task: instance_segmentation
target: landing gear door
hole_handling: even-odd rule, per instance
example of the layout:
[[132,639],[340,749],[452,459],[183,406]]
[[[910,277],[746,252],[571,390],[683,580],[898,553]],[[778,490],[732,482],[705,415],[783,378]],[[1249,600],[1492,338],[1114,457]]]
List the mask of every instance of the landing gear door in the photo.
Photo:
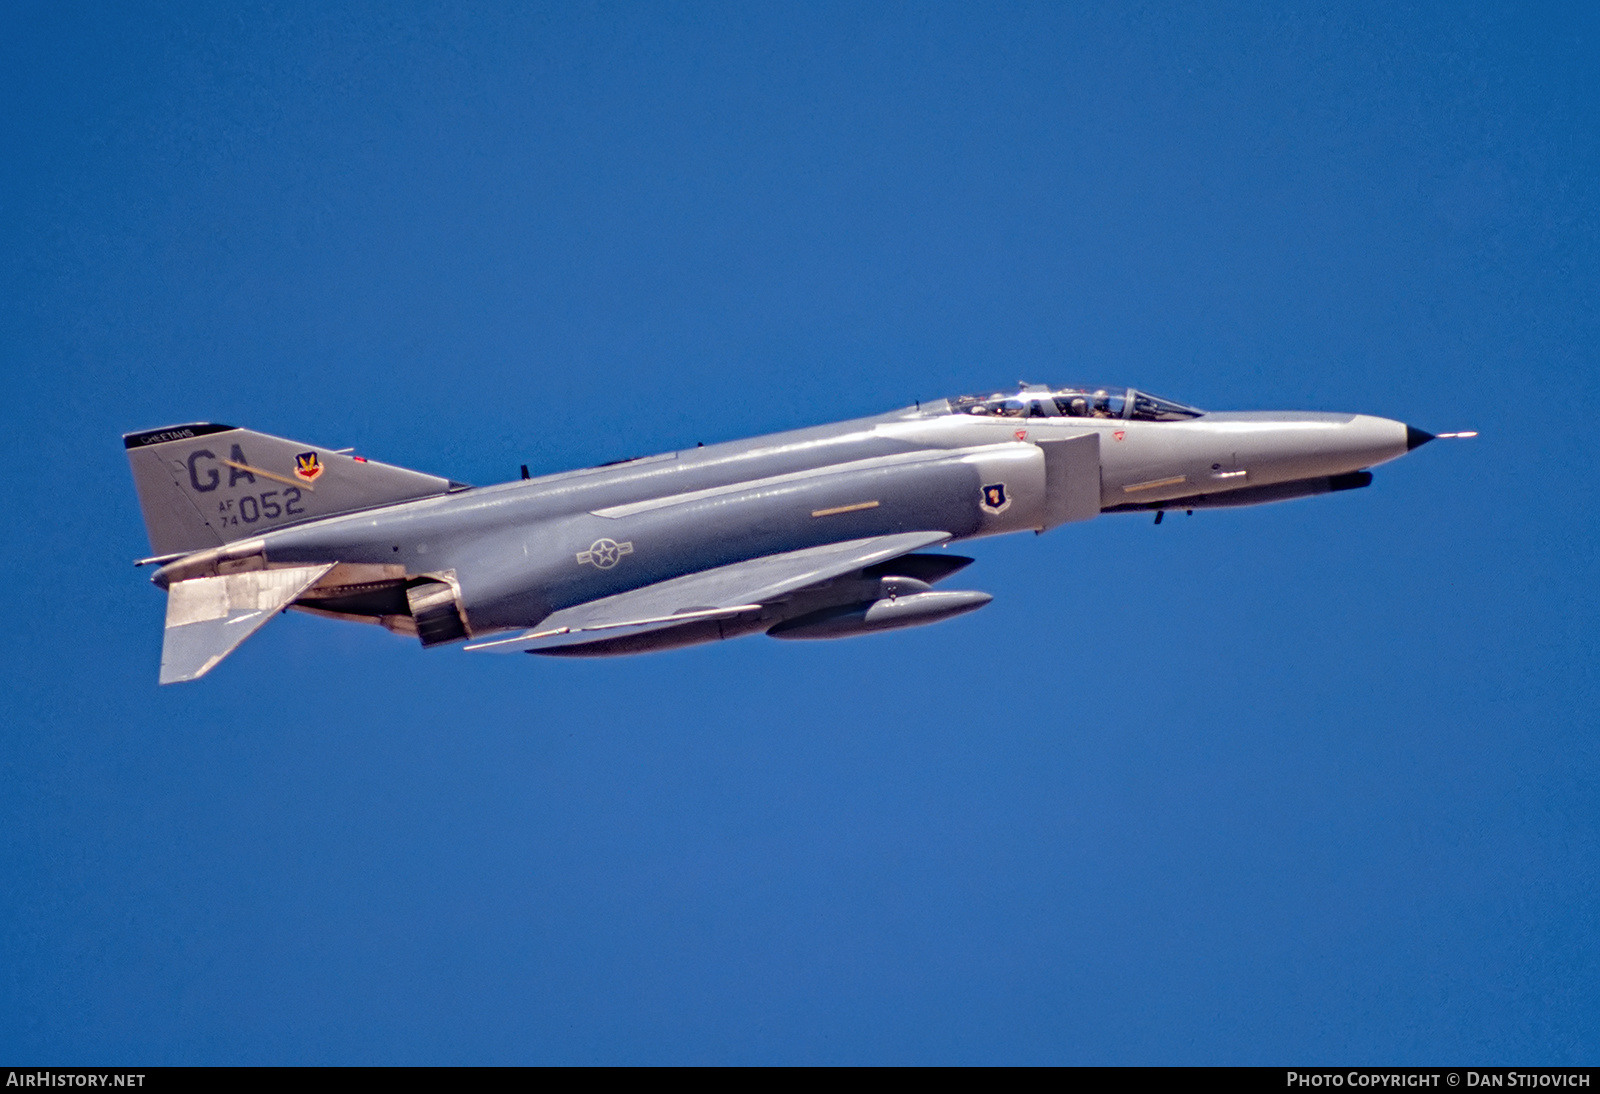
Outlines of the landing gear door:
[[1043,531],[1065,523],[1090,519],[1099,515],[1101,495],[1099,441],[1099,432],[1088,432],[1074,437],[1036,441],[1044,453],[1046,476],[1046,498]]

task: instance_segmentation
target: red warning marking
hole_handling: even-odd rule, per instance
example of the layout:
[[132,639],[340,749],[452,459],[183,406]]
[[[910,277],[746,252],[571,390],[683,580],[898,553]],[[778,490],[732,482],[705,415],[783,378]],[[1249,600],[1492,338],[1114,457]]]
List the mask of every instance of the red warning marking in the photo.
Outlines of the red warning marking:
[[1014,432],[1014,436],[1017,441],[1025,441],[1027,434],[1027,429],[1019,429]]
[[1125,431],[1119,430],[1113,432],[1114,439],[1119,442],[1124,440],[1125,435]]

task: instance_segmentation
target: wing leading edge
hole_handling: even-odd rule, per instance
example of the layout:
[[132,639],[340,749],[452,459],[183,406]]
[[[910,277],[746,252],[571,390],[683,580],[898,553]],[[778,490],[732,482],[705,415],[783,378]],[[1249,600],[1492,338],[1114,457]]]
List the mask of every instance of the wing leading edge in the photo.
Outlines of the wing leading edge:
[[865,538],[760,557],[683,576],[557,611],[541,622],[538,627],[512,637],[468,645],[465,649],[498,652],[535,652],[587,638],[591,640],[618,634],[637,636],[693,622],[726,619],[759,610],[780,597],[951,539],[950,533],[928,531]]

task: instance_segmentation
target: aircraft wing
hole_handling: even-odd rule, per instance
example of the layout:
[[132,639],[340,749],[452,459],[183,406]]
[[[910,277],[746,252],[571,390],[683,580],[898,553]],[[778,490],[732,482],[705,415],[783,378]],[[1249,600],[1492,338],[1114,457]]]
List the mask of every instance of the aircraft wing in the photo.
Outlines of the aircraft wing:
[[204,675],[299,595],[333,569],[334,563],[319,565],[254,571],[176,581],[169,588],[160,674],[160,684],[188,681]]
[[686,575],[557,611],[531,630],[512,637],[468,645],[466,649],[502,652],[526,652],[571,640],[569,636],[597,632],[647,633],[695,620],[727,618],[755,610],[784,595],[950,539],[950,533],[929,531],[905,533],[859,539],[770,555]]

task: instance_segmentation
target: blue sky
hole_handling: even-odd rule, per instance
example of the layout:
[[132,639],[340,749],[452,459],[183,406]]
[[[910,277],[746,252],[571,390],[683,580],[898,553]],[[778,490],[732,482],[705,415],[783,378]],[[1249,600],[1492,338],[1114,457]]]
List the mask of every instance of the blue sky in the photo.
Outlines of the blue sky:
[[[20,1063],[705,1062],[1586,1063],[1600,1056],[1600,836],[1594,623],[1599,21],[1588,6],[1033,5],[77,6],[14,4],[0,18],[0,345],[9,601],[0,761],[0,1058]],[[931,628],[838,643],[742,642],[591,664],[463,654],[290,613],[198,684],[157,689],[162,597],[129,562],[148,550],[118,434],[191,419],[235,423],[478,483],[834,420],[1023,379],[1121,381],[1205,407],[1355,410],[1483,436],[1418,450],[1360,492],[1163,523],[1128,516],[976,545],[962,583],[997,595],[984,611]]]

